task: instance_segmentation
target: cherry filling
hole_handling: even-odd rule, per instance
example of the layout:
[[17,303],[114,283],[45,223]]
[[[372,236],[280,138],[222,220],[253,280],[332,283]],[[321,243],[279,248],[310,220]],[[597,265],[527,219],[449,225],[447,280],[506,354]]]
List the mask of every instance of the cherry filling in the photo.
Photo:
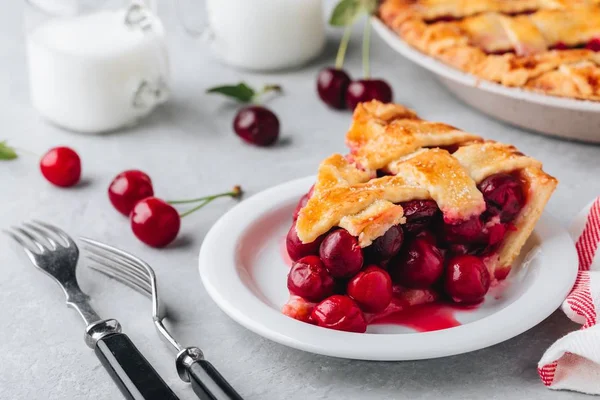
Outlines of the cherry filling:
[[314,255],[301,258],[295,263],[290,270],[287,280],[287,286],[291,294],[300,296],[312,302],[319,302],[334,293],[334,280],[325,268],[319,257]]
[[[366,332],[367,320],[372,321],[379,317],[406,308],[393,305],[411,293],[432,292],[435,298],[443,294],[455,302],[470,304],[482,301],[489,288],[492,278],[482,258],[496,251],[509,230],[514,229],[513,222],[526,204],[526,189],[518,174],[501,173],[486,178],[478,185],[486,204],[486,210],[482,215],[454,223],[444,222],[437,204],[431,200],[415,200],[402,203],[407,223],[390,227],[385,234],[375,239],[371,245],[363,249],[359,246],[358,239],[342,228],[337,228],[321,236],[315,242],[303,244],[299,239],[294,225],[289,231],[286,240],[289,255],[295,262],[288,274],[287,285],[292,298],[282,310],[286,315],[327,328],[355,332]],[[510,268],[496,268],[494,279],[504,279]],[[298,209],[302,208],[309,198],[310,192],[299,202]],[[422,304],[417,301],[406,306]]]
[[406,223],[402,226],[406,232],[410,234],[416,234],[426,229],[440,212],[436,202],[432,200],[415,200],[401,203],[404,210],[404,215],[406,219]]
[[406,248],[399,257],[392,262],[389,267],[389,271],[395,282],[409,288],[416,288],[420,289],[429,287],[439,280],[443,272],[444,264],[444,257],[439,249],[424,238],[416,238],[407,244]]
[[311,316],[312,320],[319,326],[337,330],[362,333],[366,331],[367,325],[364,315],[356,303],[350,297],[342,295],[333,295],[320,302],[313,310]]

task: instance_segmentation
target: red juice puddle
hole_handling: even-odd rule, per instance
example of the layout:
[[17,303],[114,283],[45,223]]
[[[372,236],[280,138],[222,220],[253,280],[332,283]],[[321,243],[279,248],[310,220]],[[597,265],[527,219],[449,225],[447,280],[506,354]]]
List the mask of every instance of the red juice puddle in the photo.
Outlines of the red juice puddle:
[[287,248],[286,241],[286,237],[285,235],[281,241],[280,247],[280,251],[281,257],[284,262],[284,264],[290,268],[293,264],[293,262],[288,253]]
[[378,318],[370,322],[373,324],[391,324],[404,326],[415,330],[419,332],[427,332],[441,330],[460,326],[461,324],[455,317],[455,312],[461,310],[463,311],[475,309],[477,305],[464,306],[439,302],[412,306],[398,312]]

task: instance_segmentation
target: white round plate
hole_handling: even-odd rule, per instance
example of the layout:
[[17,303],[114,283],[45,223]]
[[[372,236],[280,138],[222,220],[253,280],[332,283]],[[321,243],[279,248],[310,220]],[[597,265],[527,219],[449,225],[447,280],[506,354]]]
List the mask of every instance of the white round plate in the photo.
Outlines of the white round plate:
[[557,309],[572,287],[577,273],[577,257],[574,245],[567,232],[552,218],[547,215],[542,217],[523,251],[524,256],[516,262],[501,291],[488,295],[482,305],[475,310],[458,312],[455,317],[463,325],[438,331],[419,333],[397,325],[370,325],[367,333],[361,334],[330,330],[294,320],[279,312],[288,299],[286,278],[289,267],[284,260],[285,248],[284,240],[292,221],[292,214],[299,199],[314,182],[315,177],[307,177],[268,189],[244,201],[231,210],[216,223],[207,235],[200,251],[199,268],[202,281],[208,293],[220,308],[233,319],[251,331],[279,343],[295,348],[324,355],[355,359],[376,360],[409,360],[441,357],[480,349],[509,339],[533,327]]
[[375,31],[395,50],[407,58],[434,73],[443,84],[460,99],[471,106],[498,119],[529,129],[548,134],[565,138],[600,143],[600,102],[587,101],[551,96],[501,85],[490,81],[483,80],[446,64],[413,48],[405,42],[393,31],[377,18],[373,16],[372,20]]

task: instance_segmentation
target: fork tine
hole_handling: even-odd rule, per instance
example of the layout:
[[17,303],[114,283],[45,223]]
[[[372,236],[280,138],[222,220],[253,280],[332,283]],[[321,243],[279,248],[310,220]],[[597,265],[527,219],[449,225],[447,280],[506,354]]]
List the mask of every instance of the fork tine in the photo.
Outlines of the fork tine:
[[155,276],[154,272],[150,266],[145,262],[138,258],[128,253],[108,245],[96,241],[91,239],[85,238],[80,238],[83,242],[89,245],[88,250],[92,248],[100,249],[108,253],[112,256],[117,258],[131,267],[135,268],[140,271],[147,275],[151,282],[155,281]]
[[86,254],[86,257],[98,263],[106,264],[115,270],[122,271],[127,274],[131,276],[132,279],[135,279],[143,282],[143,283],[151,288],[152,286],[151,280],[149,276],[143,272],[119,261],[119,260],[108,258],[103,254],[91,249],[85,248],[89,254]]
[[[27,239],[37,248],[40,253],[41,254],[42,254],[47,250],[45,246],[35,237],[29,232],[22,228],[21,227],[13,226],[12,229],[13,231],[17,231],[20,235],[25,237]],[[29,249],[31,249],[31,245],[24,245],[23,242],[20,242],[23,246]],[[15,235],[18,235],[14,232],[11,232]]]
[[109,263],[102,259],[92,256],[87,256],[88,259],[92,260],[95,264],[90,265],[90,268],[95,270],[103,274],[124,284],[146,296],[151,297],[151,288],[147,282],[129,274],[127,270],[122,270]]
[[[51,249],[54,250],[57,248],[58,244],[51,236],[50,232],[49,232],[44,229],[42,229],[36,225],[26,222],[22,224],[30,230],[29,233],[37,238],[38,242],[43,243],[45,241],[49,244]],[[31,231],[35,233],[30,232]]]
[[38,225],[40,228],[44,228],[61,238],[66,244],[66,247],[77,247],[75,243],[71,237],[65,232],[59,228],[53,225],[37,220],[32,220],[30,223]]
[[[31,243],[27,243],[23,238],[21,238],[18,234],[6,229],[1,230],[12,239],[16,242],[21,245],[26,253],[30,258],[35,257],[36,253],[31,250]],[[32,241],[41,253],[44,253],[44,248],[40,244],[35,241]],[[14,226],[12,229],[16,229]]]
[[103,259],[113,264],[116,264],[115,268],[129,271],[140,279],[144,280],[147,284],[151,285],[152,280],[152,276],[144,269],[140,266],[130,262],[104,250],[93,246],[88,245],[84,245],[84,249],[95,256]]

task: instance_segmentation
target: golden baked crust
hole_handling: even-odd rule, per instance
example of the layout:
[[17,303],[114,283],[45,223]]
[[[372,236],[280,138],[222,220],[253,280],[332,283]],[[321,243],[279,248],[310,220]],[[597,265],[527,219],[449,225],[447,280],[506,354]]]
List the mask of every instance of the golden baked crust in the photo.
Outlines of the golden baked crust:
[[[413,200],[433,199],[441,210],[446,223],[457,223],[482,214],[486,208],[485,200],[476,185],[488,177],[500,173],[518,173],[527,191],[527,203],[513,222],[515,229],[506,234],[504,242],[493,257],[489,257],[484,261],[492,273],[510,266],[531,233],[557,183],[556,179],[545,173],[540,162],[521,153],[513,146],[483,139],[448,125],[423,121],[412,111],[402,106],[371,101],[357,105],[347,137],[347,143],[352,152],[347,157],[335,153],[321,163],[312,195],[298,215],[296,230],[301,242],[312,242],[335,226],[340,226],[359,238],[359,245],[365,248],[392,226],[405,223],[402,206],[397,203]],[[377,178],[377,170],[392,174]]]
[[600,73],[600,53],[576,47],[583,46],[591,40],[600,40],[600,0],[485,0],[477,1],[455,0],[383,0],[379,9],[380,18],[410,45],[457,68],[482,78],[508,86],[519,87],[551,95],[596,101],[600,101],[600,85],[597,80]]

